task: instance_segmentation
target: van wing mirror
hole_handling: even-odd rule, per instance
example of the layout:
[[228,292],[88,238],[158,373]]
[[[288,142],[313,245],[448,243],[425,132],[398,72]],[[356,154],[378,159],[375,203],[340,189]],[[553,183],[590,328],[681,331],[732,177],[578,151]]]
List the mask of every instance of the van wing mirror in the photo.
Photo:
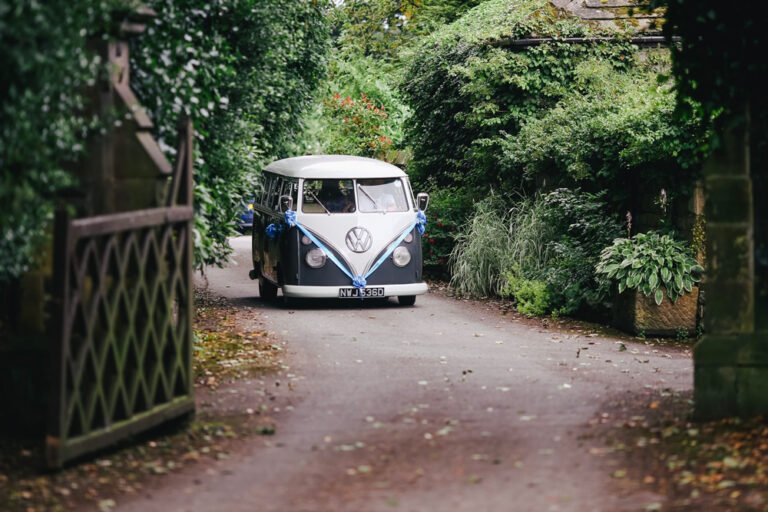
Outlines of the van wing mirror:
[[280,210],[282,214],[288,210],[292,210],[293,208],[293,198],[287,195],[284,195],[280,197]]
[[429,203],[429,194],[423,192],[417,194],[417,208],[422,211],[426,211]]

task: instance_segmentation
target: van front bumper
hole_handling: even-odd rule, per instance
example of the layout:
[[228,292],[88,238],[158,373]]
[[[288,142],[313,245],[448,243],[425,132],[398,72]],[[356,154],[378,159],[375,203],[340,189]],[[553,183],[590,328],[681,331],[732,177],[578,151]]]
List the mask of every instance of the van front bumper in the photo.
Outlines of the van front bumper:
[[[345,288],[350,288],[350,286],[313,286],[291,285],[285,285],[282,286],[283,295],[287,297],[306,298],[339,298],[340,295],[339,290]],[[429,288],[425,282],[416,283],[388,285],[372,285],[367,288],[384,288],[384,296],[388,297],[397,296],[408,296],[426,294]]]

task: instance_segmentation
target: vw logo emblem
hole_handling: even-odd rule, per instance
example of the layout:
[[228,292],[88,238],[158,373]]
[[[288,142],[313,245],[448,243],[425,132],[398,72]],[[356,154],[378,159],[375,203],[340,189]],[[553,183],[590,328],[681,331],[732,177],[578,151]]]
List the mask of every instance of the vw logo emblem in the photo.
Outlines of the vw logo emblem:
[[358,253],[363,253],[370,249],[373,241],[370,233],[367,229],[360,227],[351,228],[346,235],[346,246],[352,251]]

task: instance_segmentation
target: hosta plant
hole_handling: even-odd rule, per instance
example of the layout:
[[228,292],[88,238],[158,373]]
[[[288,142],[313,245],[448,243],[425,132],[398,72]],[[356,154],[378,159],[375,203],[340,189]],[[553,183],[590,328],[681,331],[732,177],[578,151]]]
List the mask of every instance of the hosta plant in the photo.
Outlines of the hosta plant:
[[676,302],[678,298],[684,294],[692,291],[694,284],[700,280],[703,269],[692,256],[690,250],[685,243],[675,240],[671,237],[654,232],[637,234],[631,238],[622,238],[614,240],[613,244],[603,249],[599,262],[596,267],[596,273],[599,279],[605,279],[617,285],[619,294],[626,289],[635,289],[647,296],[652,296],[657,306],[663,302],[665,294],[672,303]]

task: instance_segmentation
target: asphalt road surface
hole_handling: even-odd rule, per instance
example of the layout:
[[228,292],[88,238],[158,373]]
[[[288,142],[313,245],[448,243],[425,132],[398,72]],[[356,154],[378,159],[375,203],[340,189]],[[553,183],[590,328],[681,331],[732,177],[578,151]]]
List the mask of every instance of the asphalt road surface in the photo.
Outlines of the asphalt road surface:
[[662,498],[637,491],[622,493],[604,460],[592,454],[604,441],[589,436],[588,423],[600,414],[610,397],[635,389],[690,389],[692,382],[691,358],[681,351],[625,341],[626,350],[614,339],[584,331],[559,332],[516,320],[489,307],[430,294],[418,297],[415,307],[399,307],[396,302],[322,301],[286,308],[279,304],[265,304],[258,298],[256,282],[248,280],[250,237],[234,238],[235,264],[207,272],[210,290],[262,311],[267,327],[286,343],[288,353],[279,391],[278,429],[274,436],[253,438],[230,458],[213,468],[194,467],[166,478],[161,485],[118,507],[122,511],[364,512],[371,511],[602,511],[639,510]]

